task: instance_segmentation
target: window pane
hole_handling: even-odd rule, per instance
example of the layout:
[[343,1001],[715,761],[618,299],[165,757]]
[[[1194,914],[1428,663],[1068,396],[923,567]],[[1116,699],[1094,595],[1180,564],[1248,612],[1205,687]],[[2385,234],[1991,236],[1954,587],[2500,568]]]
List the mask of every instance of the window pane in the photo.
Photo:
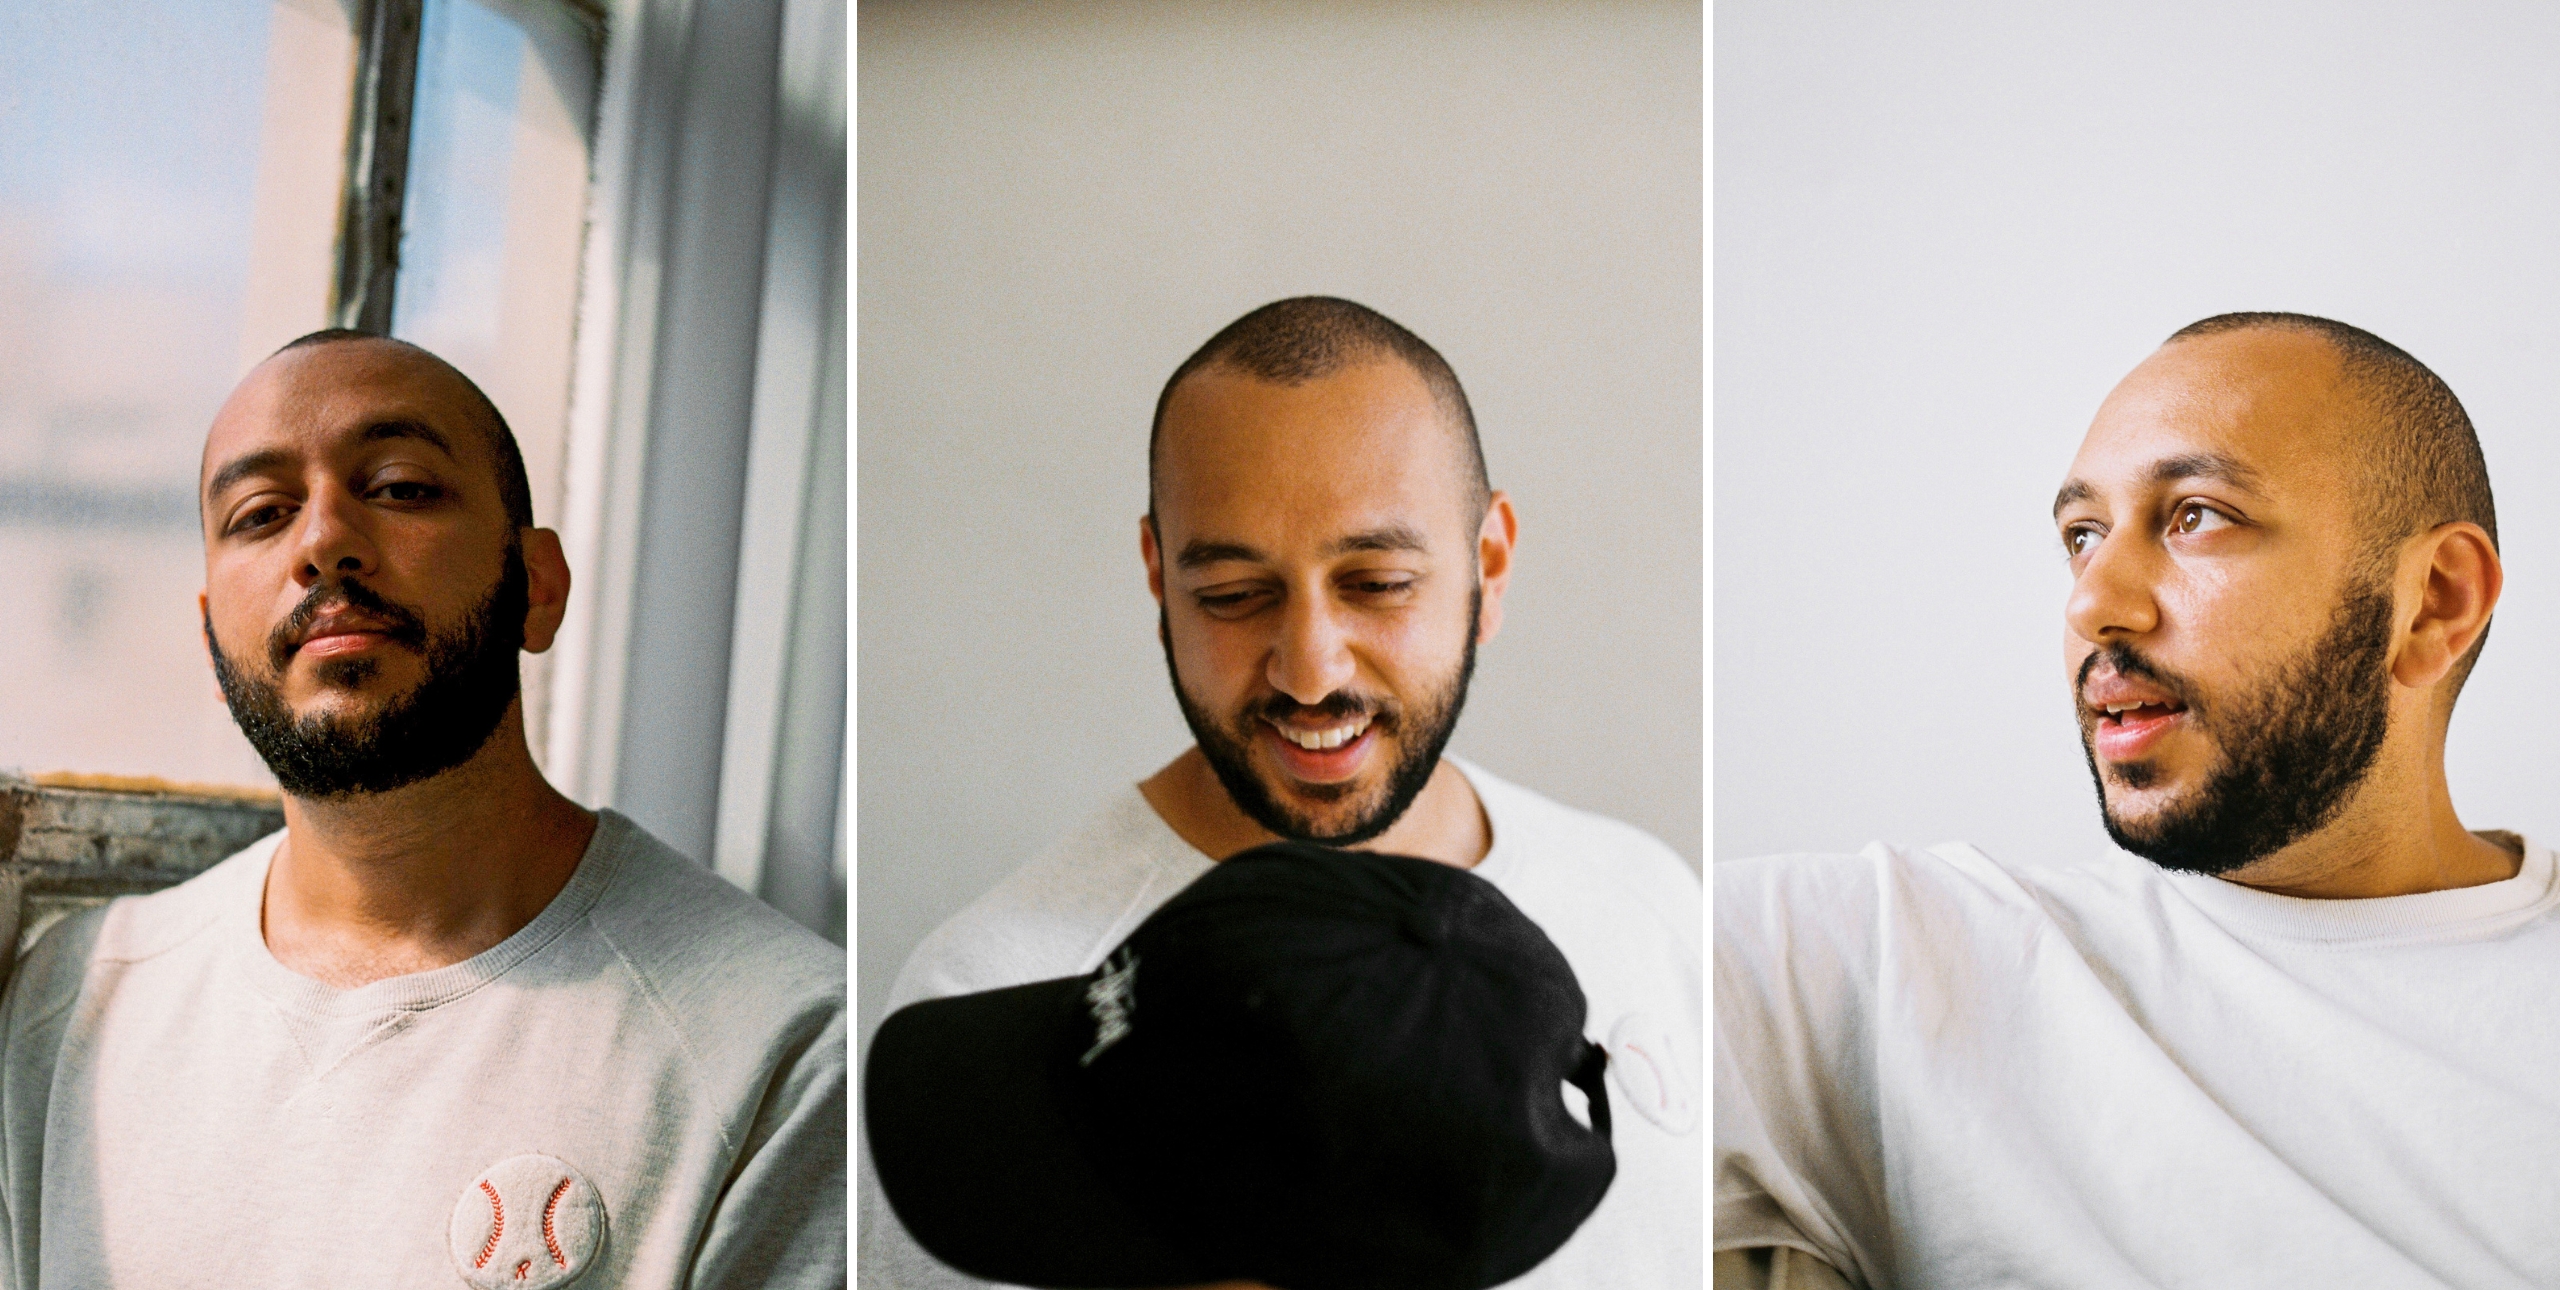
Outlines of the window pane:
[[297,333],[324,325],[355,48],[348,18],[338,0],[135,0],[100,6],[0,0],[0,332],[0,593],[0,767],[165,776],[185,781],[272,783],[224,711],[204,654],[195,599],[204,569],[194,495],[202,436],[221,400],[246,366]]

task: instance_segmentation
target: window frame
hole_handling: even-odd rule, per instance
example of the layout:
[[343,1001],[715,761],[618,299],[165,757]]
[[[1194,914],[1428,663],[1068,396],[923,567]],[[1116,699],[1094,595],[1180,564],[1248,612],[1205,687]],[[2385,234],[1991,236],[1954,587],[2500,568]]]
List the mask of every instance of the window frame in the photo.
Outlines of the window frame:
[[[389,336],[400,268],[399,253],[408,180],[417,75],[426,0],[355,0],[353,16],[359,44],[340,208],[339,235],[328,314],[332,326]],[[586,31],[589,54],[601,72],[608,27],[603,0],[537,0],[568,14]]]

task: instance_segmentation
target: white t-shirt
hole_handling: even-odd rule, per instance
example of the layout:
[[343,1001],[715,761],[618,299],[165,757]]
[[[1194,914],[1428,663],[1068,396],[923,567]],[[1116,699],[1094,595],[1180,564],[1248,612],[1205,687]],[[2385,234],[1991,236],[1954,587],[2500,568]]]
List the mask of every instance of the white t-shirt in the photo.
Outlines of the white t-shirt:
[[[1616,1177],[1597,1210],[1553,1256],[1510,1285],[1529,1290],[1645,1290],[1700,1286],[1705,1272],[1699,1225],[1704,1163],[1699,1080],[1703,995],[1699,881],[1660,841],[1629,825],[1565,807],[1451,757],[1473,787],[1491,825],[1494,845],[1474,872],[1490,881],[1547,934],[1572,965],[1590,1006],[1585,1033],[1609,1048]],[[1180,839],[1133,786],[1115,794],[1096,818],[928,935],[899,975],[888,1006],[1087,973],[1154,910],[1212,867],[1213,861]],[[862,1180],[859,1283],[868,1290],[983,1286],[931,1258],[905,1232],[879,1190],[865,1151]]]
[[8,1244],[0,1286],[394,1286],[829,1287],[845,1283],[844,954],[607,811],[570,882],[533,921],[498,945],[459,964],[339,991],[289,971],[268,952],[260,932],[261,896],[277,833],[180,886],[65,919],[29,951],[0,1004],[0,1214]]
[[2461,889],[2369,900],[2298,900],[2157,867],[2129,855],[2051,868],[1995,861],[1962,844],[1915,852],[1878,844],[1857,856],[1781,856],[1715,866],[1715,1246],[1797,1246],[1872,1287],[2560,1286],[2560,892],[2551,851],[2528,844],[2514,879]]

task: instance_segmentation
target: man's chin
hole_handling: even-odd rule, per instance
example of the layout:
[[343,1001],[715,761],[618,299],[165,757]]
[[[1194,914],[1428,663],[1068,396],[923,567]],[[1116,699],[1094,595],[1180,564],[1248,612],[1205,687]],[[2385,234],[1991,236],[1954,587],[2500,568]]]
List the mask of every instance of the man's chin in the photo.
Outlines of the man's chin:
[[1389,787],[1384,774],[1373,771],[1340,782],[1308,783],[1263,765],[1254,767],[1252,773],[1264,804],[1281,818],[1257,820],[1267,829],[1291,839],[1330,845],[1348,845],[1350,840],[1363,840],[1380,831],[1372,825],[1385,806]]
[[288,713],[293,721],[302,725],[324,725],[348,730],[379,720],[408,697],[407,692],[394,693],[377,685],[358,689],[327,687],[298,702],[288,699]]

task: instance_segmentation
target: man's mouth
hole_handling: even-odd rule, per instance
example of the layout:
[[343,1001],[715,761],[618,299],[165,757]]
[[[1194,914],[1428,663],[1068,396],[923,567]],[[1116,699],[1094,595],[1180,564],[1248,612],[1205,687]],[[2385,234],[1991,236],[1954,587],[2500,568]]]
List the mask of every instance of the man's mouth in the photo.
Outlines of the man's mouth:
[[1319,726],[1285,723],[1265,716],[1262,723],[1272,734],[1271,747],[1284,772],[1290,777],[1306,784],[1335,784],[1353,779],[1365,766],[1377,739],[1374,735],[1374,714],[1364,713]]
[[2106,719],[2120,724],[2147,720],[2184,711],[2184,706],[2171,701],[2130,704],[2117,704],[2103,705],[2102,709]]
[[392,627],[368,616],[359,614],[325,614],[307,630],[296,644],[296,653],[327,655],[349,652],[383,642],[392,636]]
[[2179,698],[2151,686],[2118,678],[2107,678],[2091,684],[2083,699],[2094,718],[2093,744],[2096,754],[2108,762],[2135,761],[2151,753],[2162,740],[2185,723],[2188,708]]
[[1371,718],[1365,714],[1350,721],[1333,726],[1310,730],[1270,723],[1283,739],[1309,751],[1324,751],[1338,748],[1360,736],[1369,726]]

